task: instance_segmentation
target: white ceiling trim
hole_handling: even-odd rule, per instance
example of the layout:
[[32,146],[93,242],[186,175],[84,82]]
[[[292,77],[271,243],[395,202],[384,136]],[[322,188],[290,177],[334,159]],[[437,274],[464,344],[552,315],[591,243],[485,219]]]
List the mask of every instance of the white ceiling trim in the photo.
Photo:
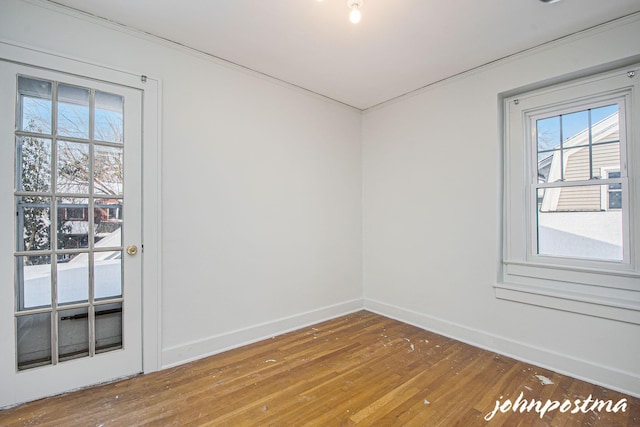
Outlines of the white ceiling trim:
[[[237,71],[264,81],[268,81],[281,87],[285,87],[331,103],[336,104],[352,111],[363,112],[360,108],[350,105],[322,94],[262,72],[209,53],[157,35],[104,18],[78,9],[66,6],[54,0],[22,0],[27,3],[59,13],[113,30],[149,42],[173,49],[197,58],[211,62],[231,70]],[[161,78],[145,72],[140,72],[136,75],[147,75],[161,81]],[[105,64],[94,64],[108,68],[112,68]],[[79,58],[69,58],[76,60],[83,61]],[[21,46],[26,48],[33,49],[29,46]],[[11,44],[16,43],[7,41]]]
[[[67,5],[58,0],[23,0],[29,3],[60,13],[80,19],[151,42],[163,45],[203,59],[207,59],[219,65],[277,84],[344,107],[356,111],[368,111],[424,91],[424,90],[486,68],[507,60],[529,54],[580,38],[595,31],[605,31],[612,27],[628,20],[634,20],[640,18],[640,12],[636,12],[589,27],[519,51],[458,72],[453,74],[385,99],[370,106],[362,108],[299,84],[291,82],[260,70],[162,36],[111,20]],[[300,1],[312,1],[310,0],[296,0]],[[345,6],[345,17],[347,11]]]
[[[394,97],[360,111],[369,112],[422,93],[426,91],[474,74],[485,71],[491,67],[498,66],[506,61],[515,60],[556,48],[596,34],[606,32],[620,25],[640,21],[640,11],[570,34],[556,39],[509,55],[450,76]],[[578,78],[596,73],[603,72],[637,63],[639,59],[636,55],[613,63],[587,70],[568,77],[559,76],[551,81],[543,82],[538,82],[533,86],[522,88],[515,88],[511,91],[501,94],[506,97],[514,93],[520,92],[524,90],[529,91],[538,89],[542,87],[559,83],[565,80]]]

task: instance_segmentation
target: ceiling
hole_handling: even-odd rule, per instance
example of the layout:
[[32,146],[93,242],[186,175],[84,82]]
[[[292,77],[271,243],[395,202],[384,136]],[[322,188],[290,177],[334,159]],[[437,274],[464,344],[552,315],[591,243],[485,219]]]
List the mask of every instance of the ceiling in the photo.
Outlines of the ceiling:
[[462,72],[518,52],[632,13],[640,11],[640,0],[563,0],[550,4],[535,0],[364,0],[361,23],[353,24],[349,21],[346,0],[80,0],[51,0],[57,3],[164,38],[273,77],[360,109],[364,109]]

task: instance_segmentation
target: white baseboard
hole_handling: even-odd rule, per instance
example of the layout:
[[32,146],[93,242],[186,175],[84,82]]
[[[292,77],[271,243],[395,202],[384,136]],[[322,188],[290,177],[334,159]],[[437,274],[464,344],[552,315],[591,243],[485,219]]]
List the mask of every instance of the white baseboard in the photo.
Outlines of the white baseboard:
[[499,353],[506,356],[591,383],[640,398],[640,377],[634,374],[598,364],[530,345],[486,332],[430,316],[407,309],[365,298],[363,309],[425,329],[486,350]]
[[363,309],[363,299],[357,299],[306,312],[237,330],[181,345],[167,348],[162,351],[162,369],[168,368],[239,347],[266,339],[308,326],[358,311]]

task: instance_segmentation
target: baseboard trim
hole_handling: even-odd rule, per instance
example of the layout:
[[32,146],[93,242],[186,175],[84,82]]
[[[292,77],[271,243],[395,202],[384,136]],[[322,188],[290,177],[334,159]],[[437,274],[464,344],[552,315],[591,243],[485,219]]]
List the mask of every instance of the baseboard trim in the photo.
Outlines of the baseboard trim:
[[364,309],[466,343],[490,351],[494,352],[565,375],[627,394],[636,397],[640,397],[640,376],[613,368],[541,348],[537,348],[525,343],[516,341],[442,319],[420,313],[404,308],[369,299],[364,299]]
[[217,335],[200,340],[164,349],[162,353],[162,369],[169,368],[246,345],[325,321],[361,310],[365,307],[361,298],[352,300],[286,317]]

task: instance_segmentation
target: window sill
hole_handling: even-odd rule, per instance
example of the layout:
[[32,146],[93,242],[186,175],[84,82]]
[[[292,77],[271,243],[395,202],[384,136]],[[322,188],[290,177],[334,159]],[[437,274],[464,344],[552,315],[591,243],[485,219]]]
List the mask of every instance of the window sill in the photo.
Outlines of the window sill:
[[590,289],[591,287],[579,284],[591,292],[578,292],[566,289],[566,284],[558,282],[559,287],[550,288],[546,286],[527,283],[499,283],[494,286],[496,298],[559,310],[640,325],[640,292],[610,288],[604,288]]

